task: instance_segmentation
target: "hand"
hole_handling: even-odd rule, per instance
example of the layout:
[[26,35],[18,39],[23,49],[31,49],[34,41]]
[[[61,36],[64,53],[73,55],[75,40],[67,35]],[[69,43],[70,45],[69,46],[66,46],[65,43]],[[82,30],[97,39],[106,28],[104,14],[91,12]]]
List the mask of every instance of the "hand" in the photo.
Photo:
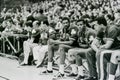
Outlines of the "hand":
[[105,49],[105,45],[103,45],[99,47],[101,48],[99,49]]
[[55,42],[56,41],[51,39],[47,42],[50,44],[54,44]]

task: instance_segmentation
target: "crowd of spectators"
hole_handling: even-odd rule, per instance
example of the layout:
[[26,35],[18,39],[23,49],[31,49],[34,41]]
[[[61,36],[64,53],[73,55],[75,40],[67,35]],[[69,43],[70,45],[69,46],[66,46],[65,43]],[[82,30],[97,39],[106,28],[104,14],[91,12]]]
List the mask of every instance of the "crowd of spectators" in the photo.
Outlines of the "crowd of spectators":
[[[23,46],[23,51],[24,59],[22,63],[19,65],[26,65],[28,64],[28,60],[30,53],[33,53],[33,62],[37,65],[35,66],[40,67],[46,54],[48,55],[48,59],[47,70],[42,73],[53,73],[52,66],[54,51],[56,51],[60,54],[59,73],[58,77],[63,77],[64,75],[64,67],[66,56],[66,51],[71,64],[72,70],[72,74],[71,72],[69,76],[78,76],[74,79],[79,80],[86,78],[85,77],[82,71],[83,67],[82,66],[82,59],[85,58],[87,59],[89,71],[89,76],[91,76],[87,79],[86,80],[114,80],[117,63],[116,56],[119,56],[120,43],[119,38],[120,28],[119,30],[120,22],[120,1],[118,0],[47,0],[43,1],[40,1],[40,2],[21,5],[19,7],[10,9],[3,8],[0,15],[0,29],[1,33],[9,33],[7,32],[18,34],[23,34],[28,35],[28,39],[26,41],[22,42]],[[107,62],[111,62],[110,67],[111,65],[109,76],[109,78],[107,79],[106,74],[107,76],[106,66],[107,68]],[[104,56],[105,53],[114,53],[115,55],[109,54],[111,55]]]

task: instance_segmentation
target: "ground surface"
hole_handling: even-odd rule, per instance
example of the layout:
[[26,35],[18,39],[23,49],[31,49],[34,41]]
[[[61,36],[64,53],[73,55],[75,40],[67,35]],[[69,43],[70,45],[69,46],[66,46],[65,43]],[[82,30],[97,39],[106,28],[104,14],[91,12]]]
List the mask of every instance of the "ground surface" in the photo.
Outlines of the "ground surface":
[[[46,69],[44,68],[35,68],[35,66],[29,66],[19,67],[18,62],[15,60],[7,59],[9,58],[0,57],[0,80],[8,80],[6,79],[11,80],[52,80],[53,76],[54,75],[40,75],[39,73],[44,70]],[[74,80],[70,78],[66,78],[68,79],[57,79],[60,80]],[[58,71],[54,71],[54,74],[58,73],[56,72]]]

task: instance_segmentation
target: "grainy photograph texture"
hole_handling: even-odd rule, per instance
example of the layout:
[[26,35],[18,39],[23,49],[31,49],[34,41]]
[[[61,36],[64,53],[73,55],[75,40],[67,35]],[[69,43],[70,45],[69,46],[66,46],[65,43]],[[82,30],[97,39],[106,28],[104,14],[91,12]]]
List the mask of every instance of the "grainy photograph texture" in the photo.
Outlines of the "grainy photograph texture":
[[0,0],[0,80],[120,80],[120,0]]

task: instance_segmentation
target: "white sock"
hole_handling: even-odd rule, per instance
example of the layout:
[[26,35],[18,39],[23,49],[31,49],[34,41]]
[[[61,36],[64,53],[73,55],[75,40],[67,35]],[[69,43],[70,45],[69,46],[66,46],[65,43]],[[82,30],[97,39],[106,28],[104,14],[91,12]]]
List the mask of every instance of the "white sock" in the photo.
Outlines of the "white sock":
[[52,69],[52,62],[48,62],[47,69],[47,70],[51,71]]
[[78,66],[78,75],[84,76],[83,70],[83,66]]
[[64,65],[63,64],[59,66],[59,72],[63,74],[64,74]]
[[114,80],[115,79],[115,75],[109,74],[109,76],[108,80]]
[[77,65],[76,64],[72,64],[71,66],[72,70],[72,73],[77,74],[78,72]]

